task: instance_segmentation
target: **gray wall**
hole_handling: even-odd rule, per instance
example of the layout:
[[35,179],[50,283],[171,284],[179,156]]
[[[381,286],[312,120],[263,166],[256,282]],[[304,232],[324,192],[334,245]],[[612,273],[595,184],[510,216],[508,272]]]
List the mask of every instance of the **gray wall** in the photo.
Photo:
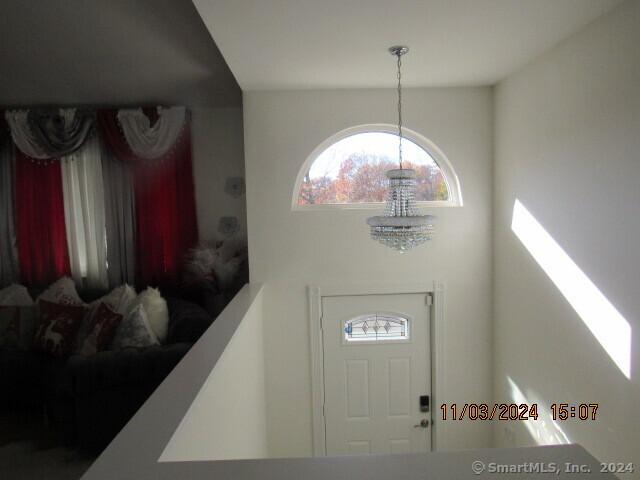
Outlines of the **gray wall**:
[[208,240],[226,237],[218,231],[220,217],[237,217],[239,227],[237,237],[246,238],[246,195],[235,197],[224,191],[228,178],[244,178],[244,157],[242,109],[238,107],[226,108],[209,108],[195,107],[192,112],[193,169],[200,240]]
[[103,105],[180,104],[216,107],[241,106],[241,91],[191,1],[170,0],[49,0],[45,1],[3,0],[0,5],[0,106],[13,106],[45,104],[99,104]]

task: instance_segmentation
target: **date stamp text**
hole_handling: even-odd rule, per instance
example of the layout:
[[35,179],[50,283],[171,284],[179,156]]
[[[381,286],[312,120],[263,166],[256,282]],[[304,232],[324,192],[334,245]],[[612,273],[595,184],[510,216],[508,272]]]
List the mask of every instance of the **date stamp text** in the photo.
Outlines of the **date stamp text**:
[[[527,404],[507,403],[496,403],[492,404],[480,403],[468,403],[462,404],[452,403],[440,405],[442,420],[462,421],[466,419],[474,421],[487,421],[496,420],[505,421],[528,420],[538,420],[540,415],[538,403]],[[596,421],[599,404],[595,403],[586,404],[552,403],[549,409],[551,418],[555,421],[564,421],[572,419],[584,421]]]

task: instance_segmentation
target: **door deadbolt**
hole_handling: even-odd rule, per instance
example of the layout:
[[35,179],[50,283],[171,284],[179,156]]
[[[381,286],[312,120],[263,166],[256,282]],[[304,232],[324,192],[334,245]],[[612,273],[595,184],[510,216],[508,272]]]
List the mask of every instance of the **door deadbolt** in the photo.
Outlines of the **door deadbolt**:
[[414,428],[428,428],[429,424],[429,423],[428,419],[422,419],[420,423],[415,425],[414,424]]

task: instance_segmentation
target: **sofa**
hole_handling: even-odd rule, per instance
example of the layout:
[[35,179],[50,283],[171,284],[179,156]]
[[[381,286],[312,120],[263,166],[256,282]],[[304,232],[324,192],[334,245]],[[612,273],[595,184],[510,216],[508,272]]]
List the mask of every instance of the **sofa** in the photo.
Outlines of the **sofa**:
[[[160,346],[118,351],[107,350],[88,356],[74,355],[61,359],[33,350],[0,350],[0,385],[3,393],[0,397],[0,407],[4,413],[20,410],[42,416],[44,422],[65,445],[75,447],[87,453],[97,453],[104,449],[210,325],[232,295],[212,291],[198,292],[197,299],[200,304],[181,298],[165,296],[169,312],[169,329],[166,341]],[[85,302],[97,298],[98,293],[80,294]]]

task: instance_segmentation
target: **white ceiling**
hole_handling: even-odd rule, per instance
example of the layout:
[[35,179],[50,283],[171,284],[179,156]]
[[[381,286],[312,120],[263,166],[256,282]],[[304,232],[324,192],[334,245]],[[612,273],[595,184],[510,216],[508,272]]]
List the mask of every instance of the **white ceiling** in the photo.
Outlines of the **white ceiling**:
[[404,60],[403,78],[406,86],[439,86],[492,85],[618,4],[621,0],[192,0],[243,90],[329,88],[390,87],[394,81],[394,61],[386,52],[387,47],[396,44],[408,44],[412,50]]
[[218,106],[235,106],[241,104],[241,91],[191,1],[182,0],[0,0],[0,106],[13,106],[43,104],[98,104],[105,105],[176,104]]

